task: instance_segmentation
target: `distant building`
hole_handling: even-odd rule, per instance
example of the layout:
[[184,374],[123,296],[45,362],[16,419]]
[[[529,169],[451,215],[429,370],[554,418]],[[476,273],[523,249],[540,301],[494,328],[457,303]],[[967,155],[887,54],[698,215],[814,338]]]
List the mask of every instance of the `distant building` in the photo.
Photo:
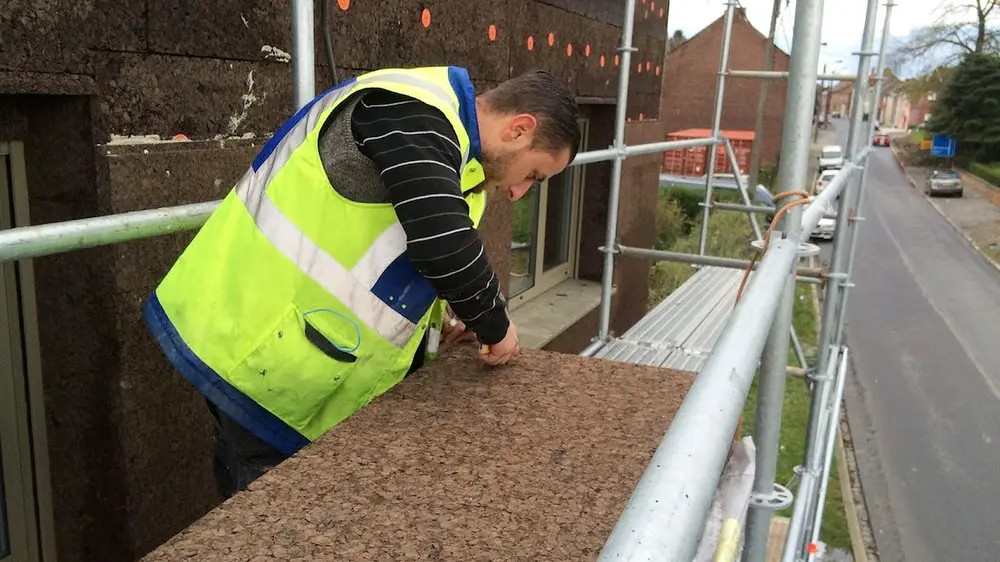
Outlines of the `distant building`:
[[[666,58],[662,80],[659,115],[668,133],[689,129],[710,129],[712,125],[717,78],[724,28],[724,17],[720,17],[674,50]],[[735,130],[754,131],[760,84],[760,79],[727,77],[721,124],[722,130]],[[767,38],[749,22],[743,9],[737,9],[734,17],[729,58],[729,70],[762,70]],[[780,149],[787,90],[787,80],[772,80],[769,90],[765,114],[761,160],[763,164],[775,164]],[[790,55],[776,48],[774,70],[788,71]]]

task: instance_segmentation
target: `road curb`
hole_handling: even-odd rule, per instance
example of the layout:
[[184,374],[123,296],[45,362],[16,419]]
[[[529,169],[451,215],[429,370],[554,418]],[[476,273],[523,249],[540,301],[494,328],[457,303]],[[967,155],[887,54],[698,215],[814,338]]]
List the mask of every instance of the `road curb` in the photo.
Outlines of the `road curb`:
[[[987,263],[999,271],[1000,271],[1000,265],[986,254],[978,244],[942,210],[938,203],[929,197],[925,198],[931,206],[975,251]],[[917,183],[909,173],[907,173],[905,167],[900,159],[897,151],[893,148],[893,153],[896,161],[907,180],[910,184],[912,188],[917,189]]]
[[[861,524],[854,496],[852,482],[856,476],[852,472],[846,460],[846,451],[844,429],[844,424],[837,420],[838,425],[837,438],[835,442],[835,460],[839,479],[841,495],[844,505],[846,521],[851,542],[852,555],[855,562],[868,562],[867,550],[861,529]],[[822,314],[818,288],[811,284],[812,302],[815,317],[821,322]],[[818,260],[816,256],[810,256],[810,267],[815,268]]]

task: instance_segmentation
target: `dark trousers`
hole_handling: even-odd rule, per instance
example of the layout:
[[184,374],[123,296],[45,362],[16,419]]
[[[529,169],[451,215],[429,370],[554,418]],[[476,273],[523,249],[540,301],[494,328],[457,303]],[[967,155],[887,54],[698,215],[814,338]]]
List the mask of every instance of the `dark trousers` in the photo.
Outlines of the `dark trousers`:
[[213,417],[214,435],[214,447],[213,470],[217,492],[224,498],[228,498],[245,489],[252,482],[269,470],[284,461],[287,457],[249,432],[236,422],[215,407],[212,403],[208,402],[208,407]]
[[[223,498],[230,498],[238,492],[246,489],[248,485],[269,470],[282,462],[288,457],[255,436],[215,407],[211,402],[206,401],[213,418],[214,434],[214,448],[213,469],[217,491]],[[411,374],[423,366],[424,360],[423,350],[426,343],[426,337],[419,347],[407,375]]]

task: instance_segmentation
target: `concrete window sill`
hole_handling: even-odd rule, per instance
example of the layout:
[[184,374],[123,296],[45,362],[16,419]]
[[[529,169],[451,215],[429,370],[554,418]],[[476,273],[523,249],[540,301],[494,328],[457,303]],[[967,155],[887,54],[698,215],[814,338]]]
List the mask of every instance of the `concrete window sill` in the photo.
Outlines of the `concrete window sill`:
[[517,329],[521,347],[528,349],[541,349],[550,342],[598,307],[600,303],[601,283],[579,279],[568,279],[520,305],[509,313]]

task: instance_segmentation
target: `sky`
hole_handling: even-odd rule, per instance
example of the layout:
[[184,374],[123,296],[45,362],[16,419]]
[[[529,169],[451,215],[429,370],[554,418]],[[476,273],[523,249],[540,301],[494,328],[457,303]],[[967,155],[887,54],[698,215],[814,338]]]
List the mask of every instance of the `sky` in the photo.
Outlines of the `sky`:
[[[819,71],[827,63],[827,73],[856,74],[858,61],[852,53],[860,50],[861,38],[863,32],[867,0],[825,0],[822,40],[828,44],[821,48]],[[957,0],[896,0],[890,25],[890,48],[905,38],[917,28],[931,24],[936,18],[939,8],[945,3]],[[725,13],[726,5],[724,0],[684,0],[671,2],[669,20],[670,33],[679,28],[683,31],[686,37],[690,37]],[[773,0],[739,0],[752,24],[766,36],[769,25]],[[795,0],[791,0],[789,7],[783,10],[778,23],[775,40],[776,46],[790,53],[794,17]],[[878,51],[885,11],[884,0],[880,0],[875,35],[874,50]],[[908,72],[901,68],[904,78]]]

